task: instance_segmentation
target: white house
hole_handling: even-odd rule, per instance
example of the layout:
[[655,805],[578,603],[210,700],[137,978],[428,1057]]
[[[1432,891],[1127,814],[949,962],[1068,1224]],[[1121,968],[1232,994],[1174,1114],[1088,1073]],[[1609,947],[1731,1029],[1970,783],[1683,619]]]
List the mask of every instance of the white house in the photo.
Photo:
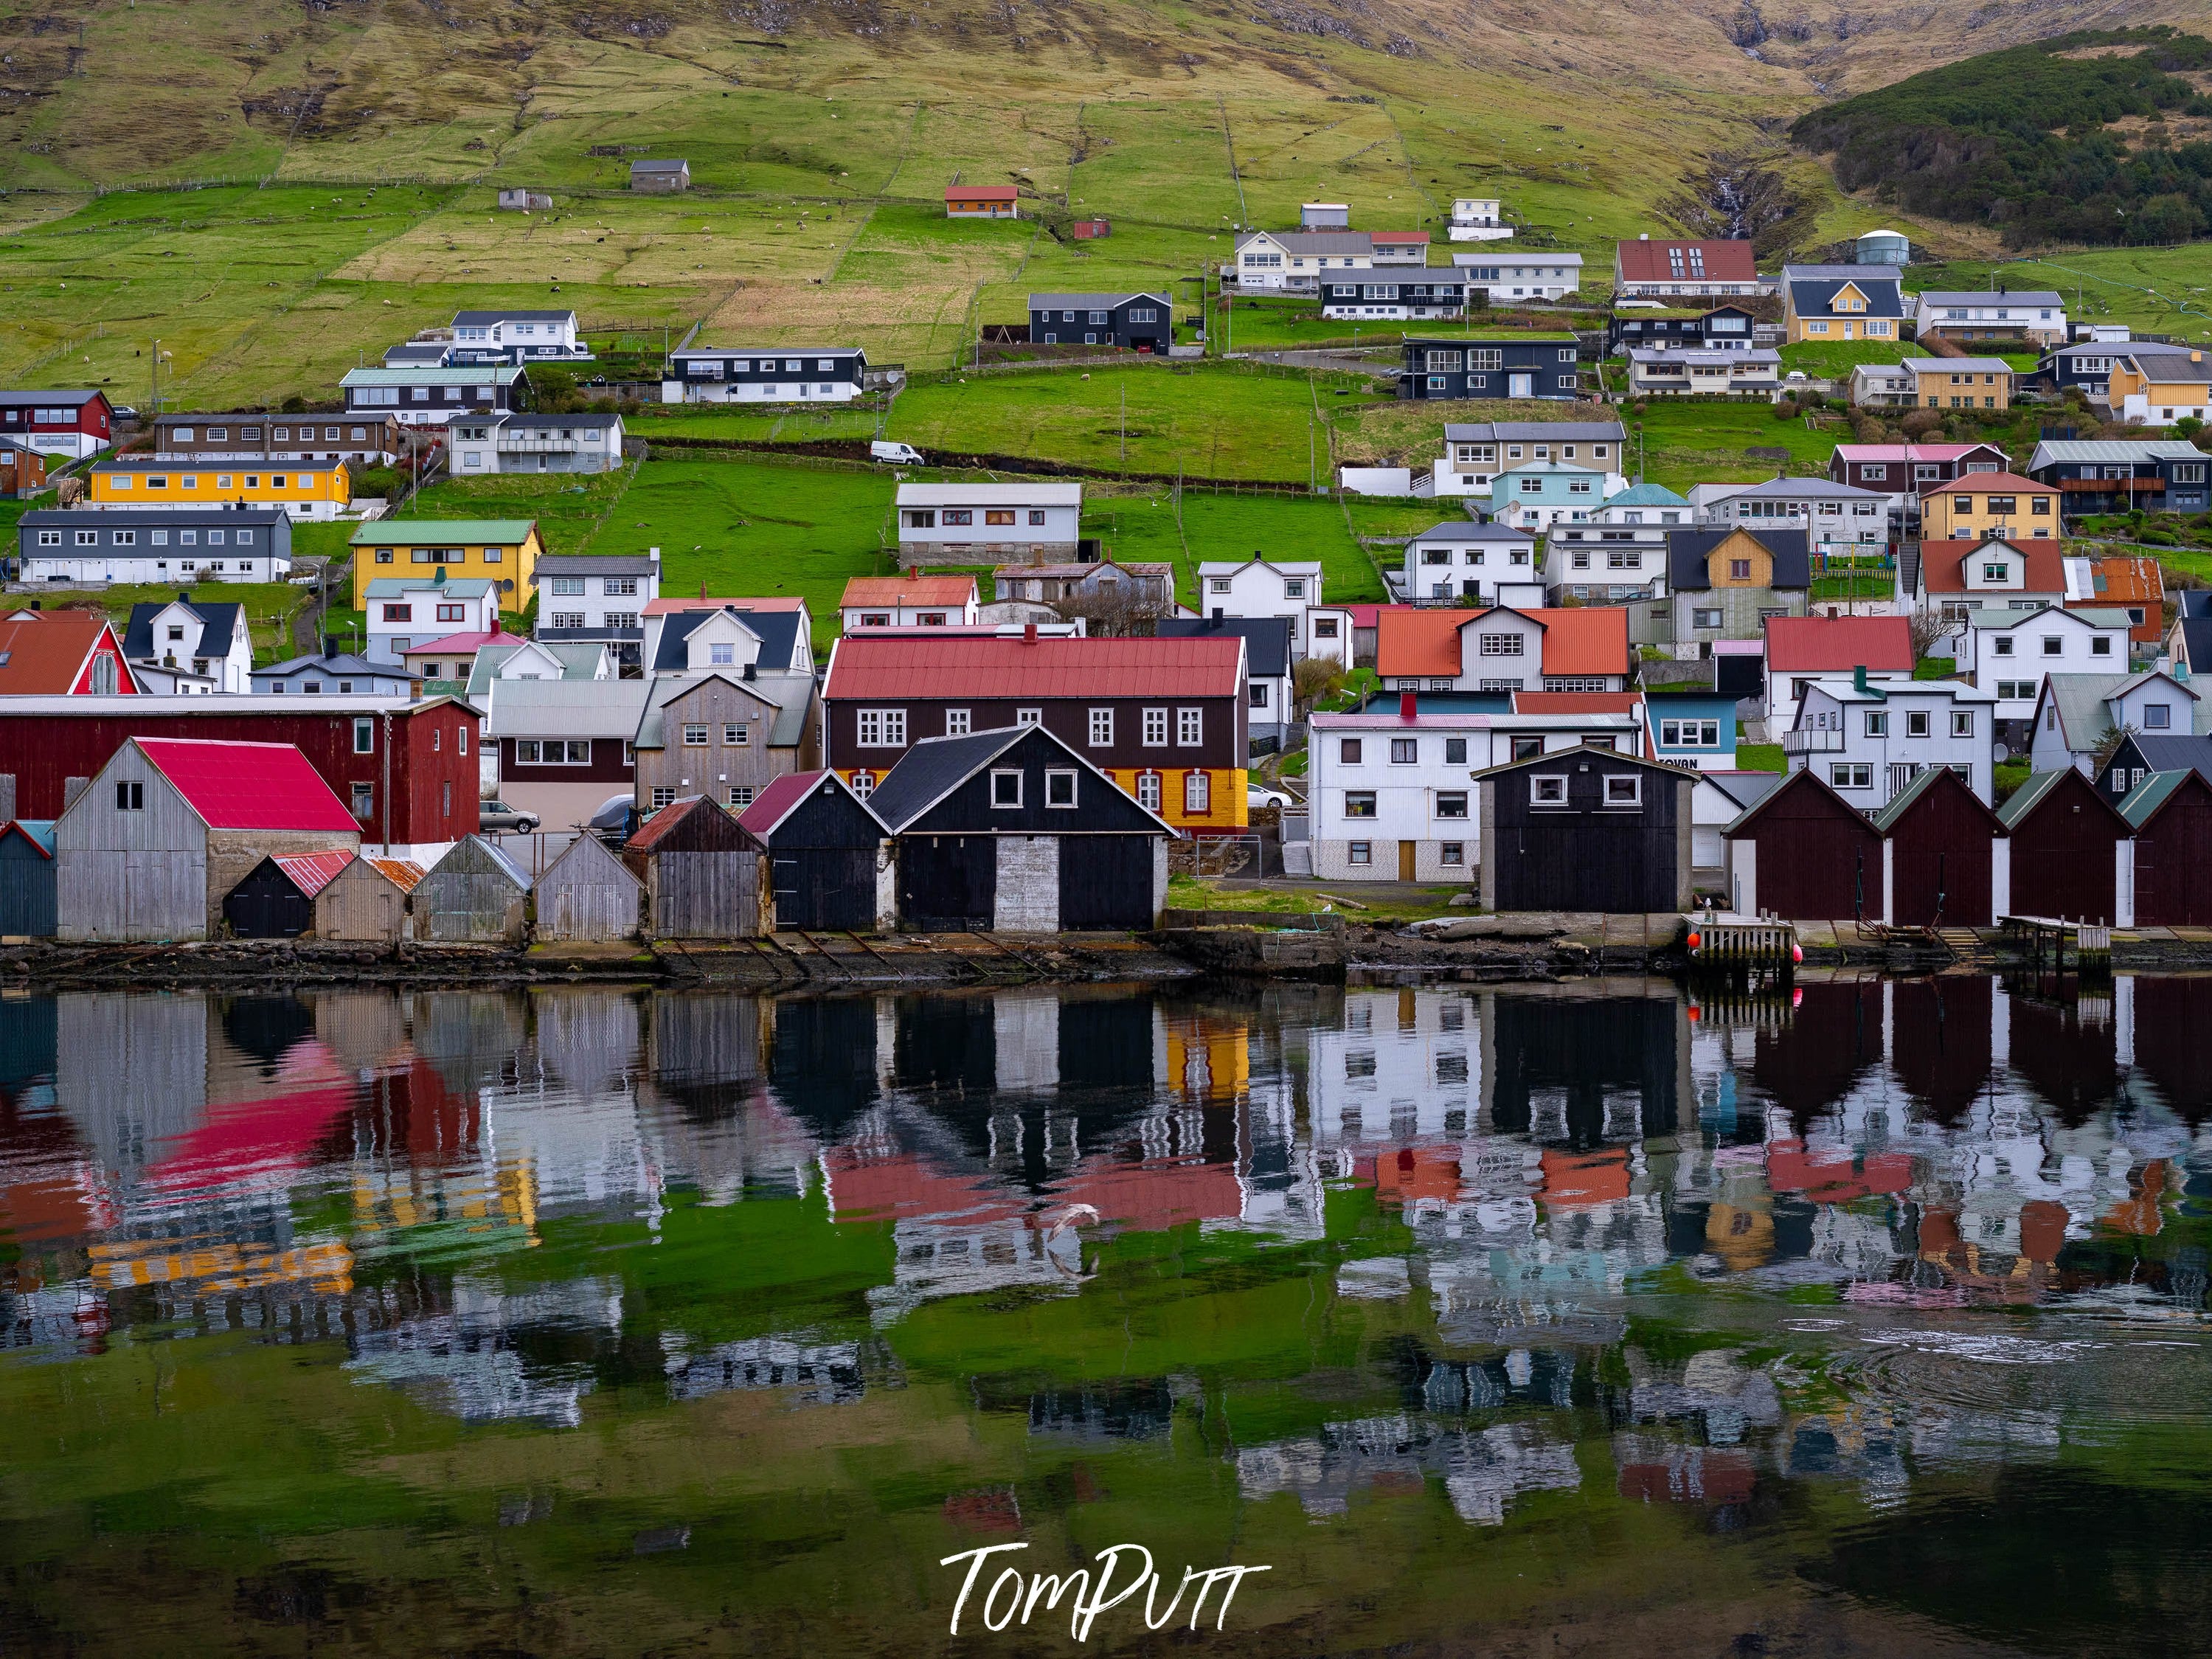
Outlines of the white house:
[[501,624],[497,582],[483,578],[449,579],[441,582],[428,575],[379,577],[371,580],[366,592],[366,657],[374,664],[396,665],[410,645],[461,633],[496,633]]
[[1347,672],[1354,666],[1355,617],[1352,607],[1318,605],[1309,608],[1306,626],[1307,655],[1333,660]]
[[1860,675],[1817,680],[1803,689],[1796,724],[1784,736],[1784,756],[1791,771],[1811,766],[1846,800],[1869,812],[1881,809],[1929,766],[1956,769],[1985,805],[1992,800],[1994,696],[1962,680],[1875,682]]
[[209,507],[106,510],[96,513],[64,509],[35,509],[22,515],[17,525],[20,579],[25,581],[100,581],[166,586],[185,581],[276,582],[291,574],[291,520],[283,507],[232,508]]
[[1701,523],[1710,526],[1739,525],[1753,529],[1805,529],[1813,551],[1833,554],[1879,554],[1887,539],[1887,495],[1817,477],[1781,477],[1753,486],[1695,485],[1691,495]]
[[645,555],[543,555],[534,563],[531,580],[539,592],[536,630],[641,630],[644,609],[659,596],[659,549],[654,546]]
[[1848,399],[1854,407],[1911,409],[1918,404],[1917,378],[1901,363],[1889,364],[1862,363],[1852,368]]
[[1969,614],[1956,665],[1959,672],[1996,700],[1996,718],[2002,721],[2029,720],[2040,699],[2044,682],[2050,674],[2107,674],[2126,668],[2130,622],[2124,610],[2086,608],[2040,610],[1978,609]]
[[[124,637],[124,653],[136,669],[147,665],[182,672],[173,691],[187,694],[202,690],[227,694],[246,694],[252,687],[252,649],[245,605],[236,603],[200,602],[180,592],[173,600],[134,604]],[[204,687],[191,682],[202,676],[209,682]]]
[[1433,468],[1433,491],[1437,497],[1491,497],[1493,480],[1500,471],[1531,461],[1559,461],[1591,467],[1605,475],[1604,496],[1608,499],[1627,487],[1622,463],[1626,429],[1617,421],[1581,422],[1448,422],[1444,428],[1443,451]]
[[2040,347],[2063,346],[2069,339],[2069,327],[2062,295],[2054,290],[1977,291],[1924,290],[1917,296],[1915,337],[1922,339],[1938,335],[1955,342],[2017,340]]
[[1771,398],[1781,386],[1780,354],[1771,348],[1745,349],[1631,349],[1627,353],[1630,392],[1638,396],[1715,396]]
[[901,483],[896,491],[901,564],[932,563],[1060,562],[1075,559],[1082,507],[1081,483],[1033,482],[1005,483]]
[[1271,562],[1256,550],[1249,561],[1205,561],[1198,567],[1199,610],[1202,615],[1233,617],[1283,617],[1291,620],[1292,663],[1308,655],[1307,611],[1322,601],[1322,568],[1320,560]]
[[915,628],[976,625],[981,623],[981,604],[975,579],[971,575],[923,575],[910,568],[902,577],[850,577],[841,598],[841,631],[849,633],[872,629]]
[[455,419],[447,428],[451,470],[457,475],[486,475],[503,473],[605,472],[623,465],[624,433],[622,418],[617,414],[509,414]]
[[1452,698],[1400,694],[1397,711],[1310,715],[1310,823],[1316,877],[1334,880],[1469,881],[1480,861],[1475,775],[1492,765],[1595,742],[1640,753],[1643,717],[1634,709],[1589,714],[1498,712],[1494,697],[1454,708]]
[[457,313],[452,325],[453,343],[447,359],[453,364],[520,363],[529,362],[593,362],[589,345],[579,337],[579,324],[574,310],[466,310]]
[[1453,253],[1454,273],[1466,280],[1471,288],[1486,289],[1489,303],[1494,306],[1516,300],[1554,299],[1578,293],[1583,264],[1582,254],[1558,250],[1492,250]]
[[1375,251],[1372,239],[1365,233],[1344,228],[1291,232],[1251,231],[1240,237],[1236,244],[1232,268],[1239,289],[1250,292],[1317,293],[1322,272],[1373,269]]
[[1515,234],[1513,228],[1502,222],[1500,198],[1457,198],[1453,202],[1448,234],[1451,241],[1493,241],[1509,240]]
[[1543,602],[1542,584],[1535,579],[1534,537],[1526,531],[1500,523],[1449,520],[1410,538],[1399,584],[1401,598],[1411,603],[1463,602],[1472,605],[1540,605]]
[[2098,753],[2116,732],[2130,731],[2156,736],[2189,736],[2212,733],[2212,707],[2192,685],[2166,672],[2154,670],[2134,674],[2054,674],[2046,676],[2033,709],[2029,757],[2033,770],[2045,771],[2071,764],[2086,776],[2094,776]]
[[1795,725],[1801,699],[1807,687],[1831,679],[1862,673],[1874,684],[1911,680],[1916,665],[1910,621],[1903,616],[1774,616],[1764,620],[1761,641],[1765,663],[1764,713],[1770,732],[1786,732]]

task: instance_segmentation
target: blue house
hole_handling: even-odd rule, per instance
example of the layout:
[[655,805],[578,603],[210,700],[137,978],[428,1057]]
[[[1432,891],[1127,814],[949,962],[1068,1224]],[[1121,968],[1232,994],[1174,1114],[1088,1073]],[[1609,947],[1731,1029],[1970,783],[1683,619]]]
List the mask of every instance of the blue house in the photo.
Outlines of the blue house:
[[1108,346],[1164,356],[1173,337],[1171,300],[1156,293],[1033,293],[1029,296],[1030,341],[1033,343]]
[[1398,397],[1417,399],[1470,398],[1573,401],[1578,394],[1579,345],[1573,334],[1514,331],[1484,337],[1447,338],[1409,337],[1403,342]]
[[57,933],[57,882],[52,821],[11,820],[0,824],[0,935],[23,938],[52,938]]
[[1498,474],[1492,482],[1490,510],[1492,520],[1524,531],[1540,532],[1563,521],[1577,524],[1591,521],[1604,505],[1607,476],[1602,471],[1560,461],[1539,461],[1511,467]]
[[1710,690],[1647,690],[1643,700],[1652,755],[1659,760],[1705,771],[1733,771],[1736,769],[1737,702],[1734,697]]

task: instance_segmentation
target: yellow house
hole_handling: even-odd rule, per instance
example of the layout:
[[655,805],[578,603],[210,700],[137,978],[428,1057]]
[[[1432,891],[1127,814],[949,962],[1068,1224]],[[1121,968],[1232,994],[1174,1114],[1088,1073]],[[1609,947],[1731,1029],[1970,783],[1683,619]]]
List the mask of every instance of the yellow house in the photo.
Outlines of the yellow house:
[[1991,357],[1908,358],[1899,367],[1914,380],[1913,405],[1928,409],[1967,409],[2000,410],[2010,408],[2014,375],[2012,367],[2002,359]]
[[2055,489],[2010,473],[1975,472],[1921,491],[1923,541],[1965,540],[1995,536],[2010,539],[2051,539],[2059,536],[2059,515]]
[[353,552],[353,609],[366,609],[368,584],[379,577],[428,574],[432,568],[443,568],[450,578],[488,579],[501,584],[500,610],[520,614],[529,604],[534,566],[544,550],[533,520],[424,520],[374,521],[361,526],[349,540]]
[[2116,417],[2163,427],[2190,416],[2212,423],[2212,361],[2203,349],[2117,355],[2108,380],[2106,397],[2111,411]]
[[1894,266],[1827,265],[1784,266],[1779,283],[1784,300],[1785,340],[1790,343],[1898,339],[1902,337],[1903,308],[1899,276]]
[[88,495],[92,507],[145,508],[168,506],[241,506],[282,507],[294,519],[328,520],[347,508],[350,501],[350,476],[347,462],[337,459],[279,461],[265,464],[249,461],[197,462],[172,458],[119,457],[100,461],[90,471]]

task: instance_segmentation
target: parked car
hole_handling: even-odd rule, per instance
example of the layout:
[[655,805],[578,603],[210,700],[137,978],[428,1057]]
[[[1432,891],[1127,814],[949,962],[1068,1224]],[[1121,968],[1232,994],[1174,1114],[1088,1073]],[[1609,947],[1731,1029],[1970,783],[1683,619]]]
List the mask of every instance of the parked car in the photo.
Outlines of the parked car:
[[897,465],[923,465],[924,458],[921,452],[907,443],[877,441],[870,443],[871,459],[877,462]]
[[633,799],[629,794],[611,797],[600,806],[588,821],[586,828],[612,848],[618,849],[627,842],[638,827],[638,817]]
[[1295,798],[1283,791],[1256,785],[1249,785],[1247,791],[1247,810],[1271,807],[1279,808],[1293,806],[1298,804]]
[[479,827],[481,831],[534,834],[541,827],[538,815],[511,807],[496,799],[480,801],[479,811]]

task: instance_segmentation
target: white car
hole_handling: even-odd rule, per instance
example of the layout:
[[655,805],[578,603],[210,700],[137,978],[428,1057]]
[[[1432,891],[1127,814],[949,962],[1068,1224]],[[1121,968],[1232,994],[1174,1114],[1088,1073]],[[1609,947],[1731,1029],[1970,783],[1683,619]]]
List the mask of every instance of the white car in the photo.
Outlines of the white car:
[[1267,807],[1289,807],[1297,805],[1296,799],[1286,793],[1258,785],[1249,785],[1247,791],[1247,810]]

